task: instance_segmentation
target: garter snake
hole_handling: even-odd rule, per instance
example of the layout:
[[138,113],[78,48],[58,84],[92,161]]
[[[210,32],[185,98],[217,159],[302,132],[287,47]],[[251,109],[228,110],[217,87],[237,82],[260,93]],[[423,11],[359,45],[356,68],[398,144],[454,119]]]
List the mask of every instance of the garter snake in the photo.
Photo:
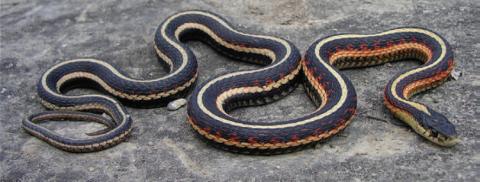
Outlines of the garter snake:
[[[345,128],[350,122],[356,110],[356,94],[351,82],[337,69],[374,65],[406,58],[415,58],[425,62],[422,66],[396,76],[385,88],[385,104],[398,117],[410,125],[417,133],[438,144],[447,146],[456,143],[456,134],[454,128],[445,117],[423,105],[409,100],[411,95],[439,84],[446,78],[453,67],[453,56],[447,43],[438,35],[430,31],[417,28],[402,28],[371,35],[337,35],[320,39],[310,46],[303,59],[295,46],[286,40],[275,37],[243,33],[235,29],[219,16],[205,11],[186,11],[172,15],[160,25],[155,34],[155,49],[157,54],[169,67],[169,74],[161,78],[149,80],[139,80],[128,77],[110,64],[96,59],[79,59],[66,61],[52,67],[43,74],[37,86],[37,92],[44,106],[57,111],[50,111],[33,115],[24,120],[23,127],[29,133],[61,149],[72,152],[88,152],[100,150],[110,147],[124,140],[132,129],[132,120],[123,106],[116,100],[106,96],[96,95],[68,96],[61,93],[62,85],[74,80],[85,79],[95,82],[108,93],[118,98],[137,102],[157,100],[169,100],[193,85],[197,76],[197,63],[192,51],[182,42],[190,40],[199,40],[208,44],[221,53],[229,57],[266,66],[260,69],[236,72],[210,79],[195,89],[188,103],[188,121],[199,134],[212,141],[239,149],[257,150],[266,153],[301,146],[330,137]],[[295,88],[300,77],[304,79],[304,85],[309,96],[318,107],[315,111],[294,119],[265,124],[237,119],[229,115],[228,111],[240,107],[264,104],[280,99]],[[47,120],[71,120],[92,121],[108,125],[107,129],[88,134],[93,136],[86,139],[75,139],[62,136],[36,123]],[[78,111],[106,112],[112,120],[92,114]]]
[[[309,47],[300,64],[294,47],[281,39],[251,35],[247,37],[229,27],[220,18],[214,18],[232,34],[242,38],[225,36],[228,42],[242,41],[244,46],[265,48],[272,51],[271,64],[261,69],[237,72],[220,76],[207,81],[194,91],[188,105],[188,120],[195,130],[206,138],[235,151],[273,154],[328,138],[347,127],[356,110],[356,93],[348,78],[337,71],[343,69],[377,65],[392,61],[411,59],[419,60],[425,64],[397,75],[386,85],[384,97],[386,107],[398,118],[405,122],[419,134],[432,142],[442,146],[452,146],[458,142],[455,127],[442,115],[423,104],[409,100],[412,95],[434,87],[446,80],[453,67],[453,54],[447,42],[435,32],[420,28],[397,28],[380,33],[367,35],[347,34],[329,36],[318,40]],[[244,106],[264,104],[278,99],[291,89],[295,77],[301,75],[305,78],[304,85],[310,98],[318,106],[315,111],[297,118],[275,122],[261,123],[237,119],[228,114],[229,110]]]
[[[115,99],[101,95],[87,95],[73,96],[62,94],[62,88],[70,83],[79,83],[78,80],[88,80],[94,82],[109,94],[123,100],[142,104],[152,101],[168,101],[173,99],[193,85],[197,77],[197,63],[194,55],[181,40],[177,30],[181,25],[195,20],[170,17],[157,28],[155,35],[155,43],[154,47],[158,56],[169,68],[169,74],[160,78],[148,80],[139,80],[128,77],[112,65],[103,61],[88,58],[64,61],[48,69],[41,77],[37,85],[37,92],[43,105],[48,108],[54,110],[33,115],[23,120],[22,125],[26,131],[56,147],[69,152],[90,152],[105,149],[115,145],[123,141],[132,129],[132,121],[126,109]],[[89,138],[72,138],[63,136],[37,123],[49,120],[68,120],[91,121],[107,125],[107,129],[91,133]],[[99,112],[109,114],[111,120],[92,114],[79,111]]]
[[407,124],[416,132],[430,141],[441,146],[452,146],[459,142],[454,125],[444,116],[424,104],[416,102],[410,100],[411,96],[421,92],[435,87],[446,81],[454,67],[454,61],[452,49],[446,40],[435,32],[423,28],[409,27],[394,29],[380,33],[367,35],[349,34],[331,36],[326,38],[321,39],[314,43],[313,53],[307,52],[306,62],[309,63],[321,61],[325,61],[334,66],[340,69],[371,66],[381,64],[392,61],[409,60],[413,59],[423,63],[421,66],[396,74],[387,84],[384,91],[384,101],[385,105],[391,112],[395,116]]

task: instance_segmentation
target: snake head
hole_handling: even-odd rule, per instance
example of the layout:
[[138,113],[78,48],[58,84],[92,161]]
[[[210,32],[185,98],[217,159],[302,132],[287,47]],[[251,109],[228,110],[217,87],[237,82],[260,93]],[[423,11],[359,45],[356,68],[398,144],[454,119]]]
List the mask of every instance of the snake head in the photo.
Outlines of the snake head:
[[439,113],[433,110],[429,109],[430,115],[426,114],[427,113],[422,113],[419,119],[420,125],[425,129],[425,133],[421,134],[431,141],[440,145],[445,146],[453,146],[459,142],[458,136],[454,126],[446,117]]

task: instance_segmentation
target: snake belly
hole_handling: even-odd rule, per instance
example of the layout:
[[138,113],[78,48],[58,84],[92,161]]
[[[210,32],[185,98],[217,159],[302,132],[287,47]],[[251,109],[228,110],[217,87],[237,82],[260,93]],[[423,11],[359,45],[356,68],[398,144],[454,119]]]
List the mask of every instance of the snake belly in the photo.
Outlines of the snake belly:
[[402,72],[394,76],[388,83],[384,92],[384,102],[387,108],[398,118],[410,126],[416,132],[432,142],[441,146],[453,146],[459,141],[453,124],[449,122],[447,118],[424,104],[409,100],[415,94],[437,86],[444,82],[448,77],[454,66],[453,53],[447,41],[436,33],[426,29],[420,28],[399,28],[380,33],[367,35],[349,34],[331,36],[320,40],[316,42],[316,50],[318,59],[327,61],[331,64],[341,69],[348,68],[371,66],[393,61],[412,59],[417,60],[423,63],[421,66]]
[[[283,153],[329,137],[337,133],[346,127],[356,110],[356,96],[355,91],[350,81],[327,62],[317,61],[314,51],[309,51],[306,57],[309,61],[301,61],[301,56],[297,49],[294,45],[287,41],[276,37],[248,34],[236,30],[219,17],[211,14],[198,12],[197,22],[185,27],[189,29],[200,29],[211,37],[216,47],[222,47],[237,55],[243,51],[257,56],[266,56],[269,64],[262,68],[253,70],[241,71],[223,75],[208,80],[195,89],[188,103],[188,121],[199,134],[221,148],[236,152],[263,154],[270,154]],[[300,117],[288,120],[269,122],[260,122],[240,120],[231,116],[227,113],[235,108],[268,103],[280,99],[294,89],[305,72],[307,73],[306,87],[310,97],[317,105],[319,109]],[[312,74],[321,75],[323,79],[313,79]]]

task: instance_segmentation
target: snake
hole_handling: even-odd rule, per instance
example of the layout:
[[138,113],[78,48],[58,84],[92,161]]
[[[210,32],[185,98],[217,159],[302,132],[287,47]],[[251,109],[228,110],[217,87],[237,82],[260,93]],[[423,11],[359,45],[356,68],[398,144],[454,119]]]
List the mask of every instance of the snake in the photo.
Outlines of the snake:
[[[416,94],[437,87],[446,81],[454,68],[454,58],[452,49],[448,42],[436,32],[424,28],[414,27],[404,27],[389,30],[384,32],[373,34],[345,34],[335,35],[320,39],[315,42],[306,53],[305,60],[306,67],[305,71],[307,76],[310,80],[317,79],[324,79],[323,75],[317,73],[315,68],[312,70],[309,65],[315,65],[319,62],[325,62],[339,69],[346,69],[371,66],[383,64],[388,62],[406,60],[414,60],[419,61],[423,65],[399,73],[393,76],[386,86],[384,92],[384,103],[386,107],[394,116],[402,121],[412,128],[416,133],[437,145],[447,147],[453,146],[460,141],[454,125],[442,114],[421,103],[412,101],[411,97]],[[322,99],[328,99],[323,96]]]
[[[43,105],[52,110],[32,115],[23,120],[22,125],[27,132],[57,148],[70,152],[91,152],[106,149],[116,145],[125,140],[132,130],[132,118],[120,101],[132,101],[140,104],[152,101],[169,101],[193,87],[198,75],[198,64],[195,56],[185,43],[191,40],[197,40],[209,45],[218,52],[230,58],[264,66],[258,69],[241,71],[218,76],[210,79],[194,89],[187,105],[187,121],[197,133],[209,140],[227,147],[257,151],[264,153],[284,151],[326,139],[345,129],[355,115],[357,104],[356,92],[351,82],[338,69],[375,65],[402,59],[411,58],[418,59],[426,63],[420,67],[398,75],[385,88],[385,104],[394,115],[407,123],[418,133],[433,142],[444,146],[453,145],[457,139],[453,125],[442,115],[421,104],[408,100],[411,95],[436,86],[444,81],[453,67],[453,57],[447,42],[438,35],[428,30],[417,28],[402,28],[371,35],[339,35],[323,38],[311,45],[303,57],[298,50],[291,42],[277,37],[244,33],[236,29],[220,16],[206,11],[192,10],[177,13],[167,18],[155,31],[154,48],[159,59],[168,69],[168,74],[160,78],[141,80],[130,77],[112,64],[92,58],[84,58],[65,61],[53,66],[44,73],[37,84],[37,92]],[[284,97],[294,90],[301,81],[309,97],[318,108],[314,111],[298,118],[265,123],[241,120],[231,116],[229,112],[237,108],[271,103]],[[42,121],[88,121],[104,124],[106,128],[95,132],[87,133],[88,138],[74,138],[63,136],[40,125]],[[111,96],[97,94],[83,95],[65,95],[65,88],[71,84],[75,84],[86,79]],[[95,113],[106,113],[109,117],[102,116]]]
[[[93,152],[109,148],[125,140],[132,131],[132,118],[120,101],[130,102],[140,106],[158,101],[165,102],[173,100],[193,86],[197,77],[198,65],[195,57],[190,49],[180,39],[188,36],[179,37],[178,34],[182,24],[188,23],[189,19],[178,19],[171,17],[159,26],[155,32],[154,45],[155,52],[162,64],[168,68],[168,74],[162,77],[148,80],[141,80],[130,77],[112,64],[92,58],[83,58],[64,61],[55,65],[44,72],[37,84],[37,93],[43,105],[51,110],[29,116],[22,121],[22,127],[25,131],[57,148],[70,152]],[[95,132],[87,133],[88,137],[76,138],[64,136],[39,124],[48,121],[64,121],[87,121],[103,124],[106,128]],[[114,97],[97,94],[85,95],[66,95],[65,92],[73,88],[84,87],[86,82],[103,91]],[[101,116],[95,113],[106,113],[108,117]]]
[[[378,65],[393,61],[408,60],[419,60],[423,65],[398,74],[387,84],[384,93],[384,103],[394,116],[406,123],[416,132],[433,143],[446,147],[455,145],[459,141],[453,124],[444,116],[424,104],[412,101],[411,96],[439,85],[445,81],[454,67],[453,55],[450,45],[438,34],[425,28],[409,27],[397,28],[374,34],[342,34],[325,37],[313,42],[299,62],[296,48],[288,42],[279,38],[247,34],[237,31],[220,18],[209,14],[198,13],[215,21],[206,25],[194,24],[187,28],[195,29],[205,32],[214,40],[218,47],[228,48],[232,51],[253,53],[266,56],[271,59],[268,65],[260,69],[241,71],[223,75],[210,79],[195,89],[188,103],[187,120],[196,131],[208,141],[218,144],[222,148],[238,152],[272,154],[277,154],[324,140],[338,133],[347,127],[357,110],[357,97],[352,82],[338,70]],[[292,82],[302,80],[308,96],[317,107],[313,112],[291,119],[262,122],[236,118],[228,113],[234,109],[242,107],[261,105],[275,101],[287,95],[296,84]]]

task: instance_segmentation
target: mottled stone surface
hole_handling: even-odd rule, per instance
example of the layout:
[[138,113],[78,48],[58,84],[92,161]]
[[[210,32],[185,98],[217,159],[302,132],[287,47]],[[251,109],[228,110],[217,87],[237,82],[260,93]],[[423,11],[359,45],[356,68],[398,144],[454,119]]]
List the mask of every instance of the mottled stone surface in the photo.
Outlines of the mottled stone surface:
[[[68,180],[93,181],[219,180],[252,181],[281,180],[286,181],[295,180],[332,181],[336,180],[361,181],[380,180],[472,181],[480,178],[480,70],[480,0],[439,1],[351,0],[340,3],[336,0],[320,1],[311,0],[245,1],[230,0],[226,1],[203,0],[181,1],[170,0],[157,2],[144,0],[132,1],[58,1],[0,0],[0,11],[1,50],[0,59],[0,146],[0,181],[24,180],[29,181],[43,180],[60,181]],[[200,9],[212,11],[222,15],[241,30],[283,37],[293,42],[303,51],[317,38],[338,33],[371,33],[402,26],[421,26],[437,31],[451,43],[456,56],[457,69],[464,73],[457,81],[450,81],[436,89],[417,96],[415,100],[426,103],[447,116],[456,126],[462,142],[454,148],[440,148],[426,141],[406,127],[399,126],[383,105],[382,90],[392,74],[416,66],[416,62],[403,62],[363,69],[343,71],[350,77],[359,95],[358,114],[351,125],[342,133],[315,147],[289,154],[274,156],[251,156],[234,154],[213,148],[197,138],[194,132],[186,122],[186,107],[170,112],[166,108],[148,109],[127,108],[135,121],[135,129],[128,141],[108,150],[86,154],[72,154],[56,149],[24,132],[21,128],[21,120],[30,114],[43,111],[35,92],[35,84],[42,72],[51,66],[64,60],[83,57],[92,57],[116,64],[135,78],[156,78],[166,73],[157,62],[152,47],[154,31],[161,21],[174,12],[189,9]],[[232,114],[238,117],[264,120],[296,117],[314,110],[313,104],[309,101],[302,88],[298,88],[294,93],[282,100],[271,105],[236,110]],[[219,55],[203,44],[192,41],[191,46],[198,58],[200,66],[200,81],[232,71],[258,68],[258,66],[232,61]],[[82,136],[83,132],[96,130],[100,125],[86,123],[68,123],[54,122],[45,125],[60,133],[73,136]],[[92,91],[75,90],[70,94],[79,94]]]

